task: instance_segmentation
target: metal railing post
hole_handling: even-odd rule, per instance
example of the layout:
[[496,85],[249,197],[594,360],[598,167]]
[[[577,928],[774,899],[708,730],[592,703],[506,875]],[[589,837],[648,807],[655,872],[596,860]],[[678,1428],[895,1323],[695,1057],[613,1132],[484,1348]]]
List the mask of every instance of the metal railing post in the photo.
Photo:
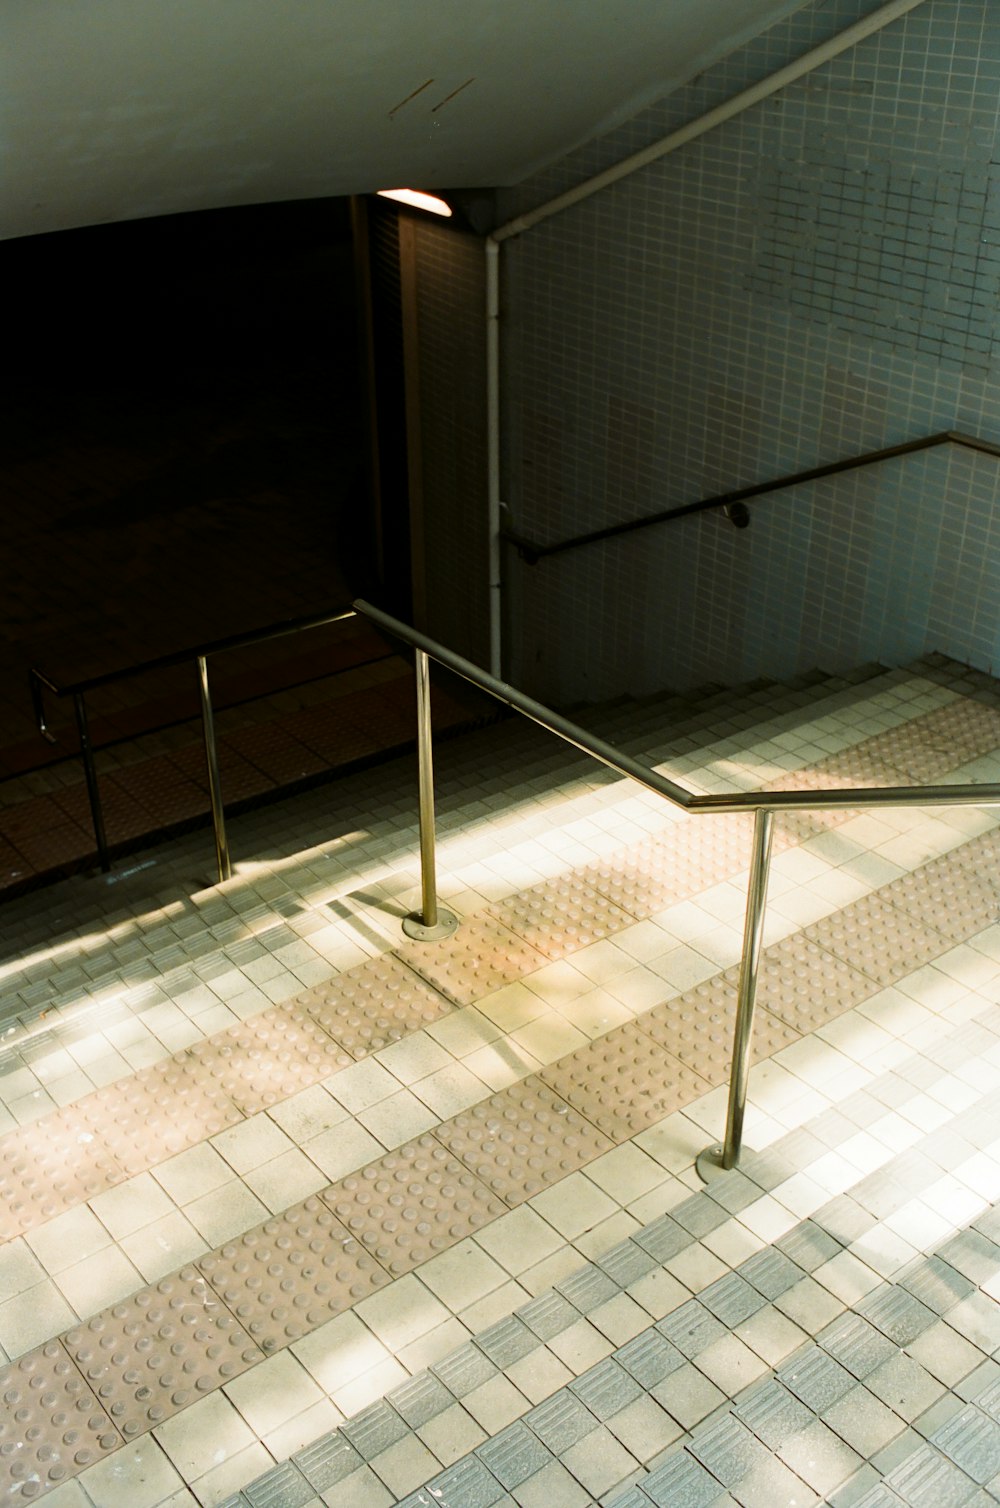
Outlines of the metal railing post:
[[83,693],[76,693],[73,698],[78,733],[98,857],[102,871],[107,872],[111,869],[93,748],[91,744],[85,701]]
[[231,878],[231,865],[226,832],[212,703],[208,675],[207,656],[201,654],[197,659],[205,754],[209,786],[219,881],[223,882]]
[[760,807],[756,812],[738,993],[725,1143],[705,1149],[696,1160],[697,1171],[705,1181],[719,1172],[732,1169],[739,1161],[751,1059],[752,1035],[759,964],[763,942],[766,896],[773,832],[773,811]]
[[458,924],[456,917],[438,907],[436,888],[436,852],[433,762],[429,662],[427,654],[417,648],[415,655],[419,813],[422,897],[421,912],[406,917],[402,923],[405,934],[415,940],[428,941],[443,938],[454,932]]

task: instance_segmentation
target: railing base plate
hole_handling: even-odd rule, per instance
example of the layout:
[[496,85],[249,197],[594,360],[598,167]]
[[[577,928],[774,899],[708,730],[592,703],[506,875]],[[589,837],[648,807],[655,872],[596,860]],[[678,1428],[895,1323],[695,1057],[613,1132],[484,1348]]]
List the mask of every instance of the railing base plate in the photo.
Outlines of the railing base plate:
[[722,1166],[723,1148],[721,1144],[715,1144],[703,1150],[695,1160],[695,1169],[703,1183],[707,1184],[724,1175],[728,1170]]
[[457,917],[445,911],[439,910],[437,924],[431,928],[425,925],[420,915],[416,913],[408,915],[402,922],[402,929],[406,936],[413,940],[425,942],[437,941],[452,935],[457,929],[459,922]]

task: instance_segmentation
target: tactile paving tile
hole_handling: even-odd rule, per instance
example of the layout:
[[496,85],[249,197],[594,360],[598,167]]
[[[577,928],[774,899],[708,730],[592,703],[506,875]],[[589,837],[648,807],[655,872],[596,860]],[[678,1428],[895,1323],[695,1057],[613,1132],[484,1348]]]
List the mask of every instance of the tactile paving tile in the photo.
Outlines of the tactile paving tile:
[[511,1206],[518,1205],[612,1148],[613,1142],[573,1109],[537,1076],[530,1076],[440,1125],[435,1134],[451,1153],[473,1171],[491,1191]]
[[776,1369],[775,1374],[779,1381],[815,1413],[823,1413],[856,1385],[856,1378],[830,1355],[814,1344],[807,1344]]
[[96,1141],[100,1142],[129,1175],[135,1174],[240,1122],[243,1116],[222,1089],[221,1085],[201,1064],[178,1058],[140,1070],[129,1078],[101,1089],[80,1102],[79,1107]]
[[862,1380],[895,1355],[897,1349],[891,1341],[864,1318],[849,1311],[836,1319],[819,1337],[819,1345],[856,1378]]
[[225,1305],[265,1354],[270,1354],[294,1342],[358,1302],[389,1281],[387,1273],[344,1228],[319,1198],[309,1199],[198,1260],[197,1267]]
[[289,1461],[277,1465],[242,1490],[242,1497],[235,1500],[239,1508],[243,1508],[243,1502],[249,1504],[249,1508],[305,1508],[316,1501],[312,1486],[293,1463]]
[[957,943],[1000,921],[1000,888],[991,883],[989,878],[956,863],[943,865],[935,862],[900,877],[880,892],[884,899],[903,910],[912,922],[932,927],[952,943]]
[[637,1381],[644,1389],[651,1390],[684,1364],[684,1357],[669,1341],[653,1327],[640,1334],[613,1353],[614,1357]]
[[923,1305],[901,1285],[885,1285],[864,1298],[857,1306],[859,1314],[872,1324],[897,1346],[904,1347],[911,1344],[934,1323],[937,1317],[933,1311]]
[[949,759],[942,773],[970,760],[1000,747],[1000,711],[968,697],[962,696],[912,722],[910,726],[915,740],[919,740],[924,747],[942,751]]
[[942,933],[908,915],[876,892],[803,929],[802,936],[884,987],[947,951],[952,944]]
[[297,1453],[294,1459],[298,1467],[317,1493],[323,1492],[334,1486],[363,1465],[363,1459],[339,1430],[334,1430]]
[[301,1000],[306,1012],[355,1059],[361,1059],[429,1024],[452,1009],[451,1003],[426,985],[414,971],[392,955],[383,955],[342,974],[328,984],[316,988]]
[[59,1341],[53,1341],[0,1369],[0,1500],[6,1505],[33,1501],[121,1446],[123,1439]]
[[816,1416],[773,1378],[769,1377],[745,1391],[734,1405],[733,1412],[771,1449],[775,1449],[813,1424]]
[[977,1483],[984,1484],[996,1475],[1000,1460],[1000,1424],[976,1407],[969,1405],[932,1435],[932,1444],[949,1457],[954,1463]]
[[[774,843],[775,849],[783,849],[794,843],[803,843],[822,832],[842,825],[858,813],[853,809],[836,809],[798,812],[778,809],[776,813]],[[769,780],[764,788],[773,791],[807,790],[812,791],[837,788],[840,784],[829,775],[817,773],[812,767]]]
[[616,1143],[630,1138],[707,1091],[711,1085],[659,1045],[635,1023],[629,1022],[544,1069],[540,1078]]
[[264,1358],[262,1353],[196,1269],[188,1266],[68,1332],[63,1340],[70,1355],[126,1440],[149,1431],[205,1394],[211,1392]]
[[940,1316],[946,1314],[947,1310],[973,1293],[976,1285],[968,1278],[939,1257],[935,1255],[920,1262],[912,1272],[903,1273],[900,1283],[922,1303]]
[[991,830],[891,882],[879,892],[884,898],[956,941],[1000,920],[1000,835]]
[[730,1272],[699,1293],[699,1301],[731,1331],[765,1305],[765,1300],[759,1292],[735,1272]]
[[476,1454],[500,1484],[509,1492],[549,1465],[553,1459],[552,1454],[523,1422],[519,1420],[485,1442],[477,1448]]
[[77,1106],[69,1110],[54,1113],[5,1137],[0,1148],[0,1238],[8,1240],[124,1181],[126,1173]]
[[[738,989],[738,971],[728,971],[641,1015],[637,1024],[664,1048],[709,1082],[717,1085],[727,1078],[731,1070]],[[752,1061],[760,1061],[799,1039],[799,1032],[758,1005],[755,1010],[752,1044]]]
[[631,924],[635,918],[589,884],[579,875],[570,872],[560,878],[544,882],[488,908],[487,912],[551,960],[560,959],[570,953],[599,941]]
[[627,851],[594,863],[579,871],[580,877],[595,891],[635,918],[644,918],[668,907],[705,886],[701,867],[687,862],[678,856],[676,849],[661,841],[647,840]]
[[922,784],[940,781],[954,767],[972,755],[955,751],[947,747],[945,737],[938,721],[940,713],[934,712],[876,736],[871,742],[872,752],[900,771],[903,781],[908,784]]
[[877,993],[878,984],[800,933],[764,949],[758,975],[757,1006],[805,1035]]
[[855,788],[904,786],[911,783],[905,771],[896,766],[887,756],[886,749],[880,738],[877,745],[871,740],[846,748],[819,761],[810,767],[810,780],[816,779],[819,785],[831,788]]
[[189,1049],[190,1062],[197,1065],[207,1082],[215,1086],[245,1115],[254,1114],[350,1065],[354,1060],[302,1007],[290,1003],[265,1011]]
[[725,1485],[735,1487],[754,1467],[769,1465],[769,1458],[765,1447],[734,1413],[723,1413],[696,1427],[687,1443],[687,1449]]
[[[974,1495],[974,1485],[971,1479],[947,1457],[938,1453],[931,1444],[920,1445],[904,1462],[889,1471],[884,1480],[884,1487],[892,1489],[896,1501],[905,1504],[909,1508],[939,1508],[943,1505],[976,1505],[976,1496],[982,1502],[981,1494]],[[895,1508],[889,1497],[890,1508]]]
[[509,1210],[475,1175],[431,1135],[424,1135],[335,1184],[321,1195],[341,1223],[394,1277],[406,1273],[430,1257],[445,1250]]
[[750,858],[751,832],[746,818],[736,814],[693,818],[672,827],[669,831],[637,843],[624,852],[586,867],[579,874],[593,887],[635,917],[644,918],[702,890],[745,867]]
[[398,950],[398,956],[429,983],[459,1005],[471,1004],[503,986],[545,965],[550,960],[492,917],[478,917],[463,922],[452,936],[437,942],[418,944]]

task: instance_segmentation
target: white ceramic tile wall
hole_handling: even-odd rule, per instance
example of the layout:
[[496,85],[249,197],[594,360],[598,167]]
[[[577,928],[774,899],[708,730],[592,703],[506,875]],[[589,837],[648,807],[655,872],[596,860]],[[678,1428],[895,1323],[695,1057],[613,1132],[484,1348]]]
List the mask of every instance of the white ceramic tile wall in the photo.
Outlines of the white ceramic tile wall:
[[[504,246],[504,496],[516,531],[546,542],[861,451],[949,428],[1000,439],[997,296],[1000,285],[1000,177],[994,164],[1000,85],[1000,54],[995,9],[987,0],[929,0],[876,36],[708,135]],[[1000,652],[1000,545],[994,524],[998,463],[951,447],[751,503],[752,527],[738,533],[714,512],[529,566],[509,556],[507,628],[512,679],[550,700],[601,699],[625,687],[637,691],[875,660],[897,663],[934,649],[988,669]],[[876,8],[870,0],[808,5],[674,95],[501,197],[504,216],[536,204],[658,138]]]

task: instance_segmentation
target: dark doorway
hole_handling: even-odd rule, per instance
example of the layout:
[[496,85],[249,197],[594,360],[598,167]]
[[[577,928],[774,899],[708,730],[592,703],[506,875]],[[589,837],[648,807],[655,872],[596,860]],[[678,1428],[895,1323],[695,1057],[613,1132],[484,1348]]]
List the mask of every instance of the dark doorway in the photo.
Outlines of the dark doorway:
[[201,213],[82,229],[0,245],[8,303],[6,354],[11,381],[0,458],[7,558],[0,621],[0,676],[19,676],[29,659],[64,667],[66,659],[121,663],[203,640],[334,607],[371,588],[375,556],[367,486],[350,211],[346,200],[321,200]]

